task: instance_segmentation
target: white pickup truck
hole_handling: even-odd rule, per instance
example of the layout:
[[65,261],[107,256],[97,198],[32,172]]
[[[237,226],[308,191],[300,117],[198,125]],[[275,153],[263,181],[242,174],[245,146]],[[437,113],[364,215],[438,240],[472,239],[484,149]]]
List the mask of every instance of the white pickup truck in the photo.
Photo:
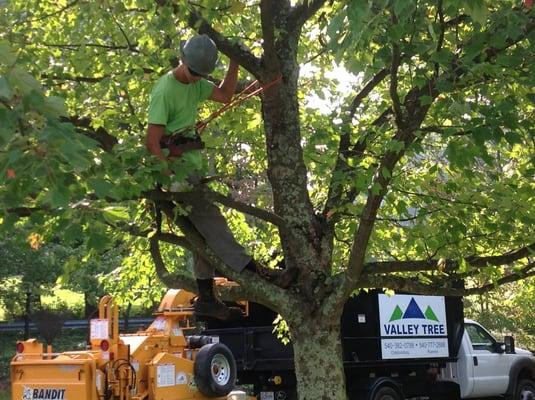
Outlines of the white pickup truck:
[[460,391],[459,395],[461,399],[495,397],[503,397],[516,400],[535,400],[535,358],[531,352],[514,346],[514,341],[512,337],[505,337],[504,343],[498,341],[481,325],[474,321],[465,319],[465,330],[456,362],[449,363],[441,370],[439,381],[454,382],[458,385]]

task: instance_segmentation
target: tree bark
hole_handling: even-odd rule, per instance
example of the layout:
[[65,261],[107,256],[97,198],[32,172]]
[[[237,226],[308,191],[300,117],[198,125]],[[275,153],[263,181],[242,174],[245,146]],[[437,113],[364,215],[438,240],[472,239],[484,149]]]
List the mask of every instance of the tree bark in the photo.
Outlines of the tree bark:
[[26,290],[25,304],[24,325],[24,340],[28,340],[30,336],[30,326],[31,304],[31,296],[32,294],[30,290]]
[[128,332],[129,330],[129,324],[130,314],[132,306],[132,304],[133,303],[129,302],[126,309],[124,313],[124,324],[123,328],[124,332]]
[[345,377],[342,359],[342,349],[340,337],[340,326],[339,319],[320,324],[314,318],[305,323],[290,324],[290,328],[294,353],[295,370],[297,382],[298,400],[346,400]]
[[91,318],[98,310],[98,308],[96,304],[94,304],[94,300],[93,296],[90,296],[86,293],[84,293],[84,318],[87,319]]

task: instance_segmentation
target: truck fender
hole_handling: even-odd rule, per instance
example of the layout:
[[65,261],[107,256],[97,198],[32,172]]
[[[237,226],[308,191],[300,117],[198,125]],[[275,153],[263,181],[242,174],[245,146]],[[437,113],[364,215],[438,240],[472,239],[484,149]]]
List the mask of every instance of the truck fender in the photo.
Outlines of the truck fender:
[[380,388],[384,386],[388,386],[394,389],[400,394],[400,398],[403,398],[403,393],[401,385],[393,379],[388,377],[380,377],[372,381],[368,389],[368,394],[367,392],[366,400],[373,399],[376,393]]
[[[506,397],[511,398],[514,396],[514,392],[519,378],[526,378],[535,379],[535,361],[528,357],[521,357],[513,362],[509,372],[509,384],[505,393]],[[520,375],[524,372],[524,375]]]

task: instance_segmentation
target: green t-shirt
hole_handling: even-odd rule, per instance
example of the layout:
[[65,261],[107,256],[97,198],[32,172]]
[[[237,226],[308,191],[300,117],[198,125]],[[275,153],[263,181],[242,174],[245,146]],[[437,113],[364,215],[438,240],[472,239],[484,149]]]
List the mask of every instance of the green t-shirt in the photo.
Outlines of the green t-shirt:
[[184,84],[175,79],[171,71],[159,79],[152,90],[148,112],[148,124],[165,125],[166,134],[170,134],[186,127],[195,125],[198,113],[198,109],[199,103],[206,100],[211,96],[214,86],[213,84],[203,79],[194,83]]
[[[194,134],[193,128],[197,119],[199,103],[208,99],[211,95],[213,91],[214,85],[206,80],[202,79],[194,83],[186,84],[179,82],[170,71],[160,78],[156,83],[151,93],[149,109],[148,110],[148,124],[165,125],[166,134],[170,134],[187,127],[192,127],[191,134]],[[175,168],[174,180],[181,180],[189,176],[201,176],[205,174],[207,169],[206,160],[201,151],[195,150],[186,152],[173,162],[179,163],[180,167]],[[186,131],[185,136],[189,135]]]

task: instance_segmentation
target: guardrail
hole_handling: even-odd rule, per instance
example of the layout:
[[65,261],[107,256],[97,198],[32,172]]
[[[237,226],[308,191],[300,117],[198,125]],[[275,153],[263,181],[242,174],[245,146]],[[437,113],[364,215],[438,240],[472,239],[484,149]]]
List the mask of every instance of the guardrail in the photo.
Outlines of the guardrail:
[[[20,321],[14,322],[0,322],[0,332],[4,332],[24,330],[25,323]],[[64,321],[63,325],[63,329],[87,329],[89,324],[89,320],[83,319],[85,320],[68,320]],[[154,318],[130,318],[128,322],[128,327],[136,327],[149,326],[154,320]],[[37,331],[38,329],[34,323],[30,322],[30,331]],[[124,319],[119,319],[119,327],[124,329]]]

